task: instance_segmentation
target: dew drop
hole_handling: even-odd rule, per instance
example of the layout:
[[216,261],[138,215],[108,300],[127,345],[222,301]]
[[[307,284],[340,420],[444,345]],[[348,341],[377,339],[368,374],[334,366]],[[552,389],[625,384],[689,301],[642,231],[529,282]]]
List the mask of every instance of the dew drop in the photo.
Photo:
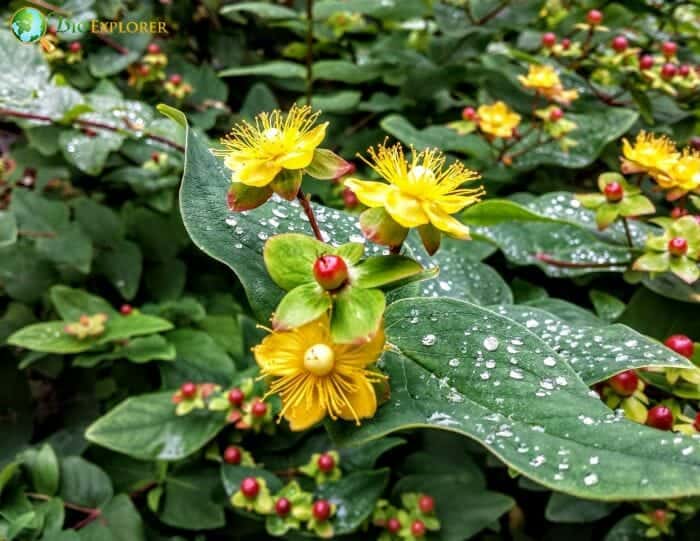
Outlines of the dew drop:
[[483,346],[486,350],[491,351],[495,351],[499,346],[499,341],[496,337],[492,336],[488,336],[490,337],[485,338],[483,342]]

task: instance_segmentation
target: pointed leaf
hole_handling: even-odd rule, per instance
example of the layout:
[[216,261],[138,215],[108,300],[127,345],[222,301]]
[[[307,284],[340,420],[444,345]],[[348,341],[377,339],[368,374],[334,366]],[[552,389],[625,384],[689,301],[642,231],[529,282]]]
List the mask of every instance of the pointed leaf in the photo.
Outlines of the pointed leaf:
[[424,270],[419,263],[409,257],[398,255],[389,255],[387,256],[376,256],[368,258],[355,268],[356,274],[352,282],[354,286],[367,289],[385,286],[390,286],[394,282],[401,281],[416,275]]
[[331,321],[331,332],[333,340],[340,343],[346,343],[365,340],[377,331],[383,316],[386,303],[384,295],[381,291],[374,289],[361,289],[357,287],[347,287],[335,296]]
[[287,293],[278,306],[272,320],[273,328],[277,330],[284,330],[297,327],[314,320],[321,316],[325,312],[331,308],[332,304],[331,296],[318,285],[314,282],[298,286]]

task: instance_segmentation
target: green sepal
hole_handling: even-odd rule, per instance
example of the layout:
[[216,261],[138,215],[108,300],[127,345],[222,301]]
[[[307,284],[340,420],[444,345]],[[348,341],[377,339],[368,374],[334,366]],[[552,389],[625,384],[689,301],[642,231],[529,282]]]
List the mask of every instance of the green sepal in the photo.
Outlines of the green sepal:
[[227,204],[229,209],[235,212],[245,211],[255,209],[267,201],[272,196],[272,190],[269,186],[259,187],[251,187],[239,182],[233,182],[230,186],[227,195]]
[[338,178],[344,176],[353,168],[352,164],[348,162],[328,149],[317,148],[314,152],[312,163],[304,170],[307,174],[317,179],[325,180]]
[[283,289],[288,291],[298,286],[315,281],[313,274],[313,264],[319,256],[329,252],[329,247],[320,241],[306,235],[294,233],[272,236],[265,244],[263,251],[263,256],[268,273],[274,282]]
[[160,484],[148,491],[146,498],[148,507],[153,513],[157,513],[159,509],[160,503],[161,498],[163,493],[163,488]]
[[363,243],[347,243],[333,249],[332,253],[341,257],[348,263],[354,264],[358,263],[364,254],[365,247]]
[[576,194],[575,199],[579,201],[583,206],[584,208],[591,209],[596,209],[606,202],[606,199],[604,195],[597,193],[592,193],[588,194]]
[[401,245],[405,239],[408,233],[408,229],[399,224],[381,207],[366,209],[360,216],[360,225],[364,235],[371,241],[384,246],[396,247]]
[[285,200],[292,201],[296,198],[301,186],[302,178],[302,174],[301,170],[291,170],[283,169],[275,178],[270,185],[274,192]]
[[314,479],[317,485],[321,485],[328,482],[339,480],[342,476],[342,472],[339,466],[340,460],[340,454],[336,451],[328,451],[327,454],[333,457],[335,466],[330,472],[323,472],[318,466],[318,461],[322,453],[313,453],[308,463],[298,468],[300,472]]
[[332,300],[330,294],[322,288],[316,282],[301,285],[291,290],[283,297],[274,314],[272,321],[273,329],[278,330],[285,330],[297,327],[314,320],[321,316],[325,312],[331,308],[332,304]]
[[428,254],[432,256],[440,248],[441,232],[435,227],[429,223],[418,227],[418,232],[424,247]]
[[620,215],[626,217],[653,214],[656,210],[654,205],[646,196],[639,194],[634,194],[623,198],[618,205]]
[[424,270],[418,262],[408,257],[401,255],[389,255],[385,256],[375,256],[367,259],[355,268],[355,275],[352,281],[353,286],[368,289],[382,287],[418,275]]
[[618,203],[609,203],[605,202],[596,210],[596,223],[599,229],[602,230],[606,228],[618,218],[619,214],[620,208]]
[[335,343],[345,343],[360,342],[368,339],[377,332],[381,322],[386,304],[384,294],[378,289],[363,289],[356,287],[347,287],[335,296],[331,322],[331,334]]
[[684,281],[689,284],[696,282],[700,276],[700,270],[697,263],[688,257],[684,256],[677,257],[671,256],[670,261],[670,271]]
[[670,254],[666,253],[646,253],[636,260],[632,266],[633,270],[651,272],[655,273],[664,272],[668,270],[670,266]]

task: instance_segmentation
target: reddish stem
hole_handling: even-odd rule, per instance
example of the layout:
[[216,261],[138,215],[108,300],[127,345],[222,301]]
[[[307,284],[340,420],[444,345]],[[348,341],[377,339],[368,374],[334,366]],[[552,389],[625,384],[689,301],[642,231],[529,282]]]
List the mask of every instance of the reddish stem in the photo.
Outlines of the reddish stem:
[[622,267],[626,265],[623,263],[614,263],[610,262],[606,263],[582,263],[559,260],[546,253],[539,253],[535,255],[537,259],[550,265],[563,268],[601,268]]
[[126,55],[130,53],[129,49],[123,46],[115,41],[109,37],[101,33],[94,33],[95,36],[108,46],[118,52],[122,55]]
[[297,195],[297,198],[305,213],[309,222],[315,237],[318,241],[324,242],[320,229],[317,222],[312,208],[308,198],[300,188]]

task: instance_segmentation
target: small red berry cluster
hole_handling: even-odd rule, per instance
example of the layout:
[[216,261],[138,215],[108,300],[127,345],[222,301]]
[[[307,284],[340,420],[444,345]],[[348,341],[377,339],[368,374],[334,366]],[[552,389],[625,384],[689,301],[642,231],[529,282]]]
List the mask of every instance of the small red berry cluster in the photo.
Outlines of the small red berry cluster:
[[382,539],[389,539],[393,541],[413,541],[424,538],[429,531],[438,531],[441,525],[435,515],[435,501],[433,497],[427,494],[406,493],[401,496],[402,507],[398,509],[385,500],[379,500],[374,513],[372,523],[376,526],[383,529],[385,533]]

